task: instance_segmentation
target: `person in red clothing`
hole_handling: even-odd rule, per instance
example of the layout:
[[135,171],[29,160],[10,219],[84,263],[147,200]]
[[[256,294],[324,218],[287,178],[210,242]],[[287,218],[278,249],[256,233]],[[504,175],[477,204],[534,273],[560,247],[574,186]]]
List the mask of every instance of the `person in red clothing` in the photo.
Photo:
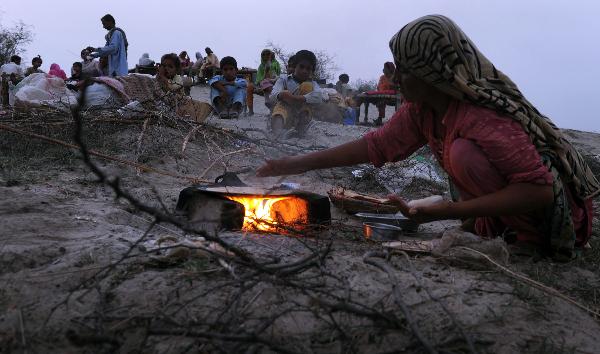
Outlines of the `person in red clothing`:
[[403,160],[427,143],[461,195],[459,200],[426,206],[409,208],[403,199],[392,197],[406,216],[420,223],[446,219],[474,219],[474,232],[484,237],[513,236],[511,241],[535,245],[541,252],[561,261],[573,259],[577,249],[583,247],[590,238],[593,209],[591,199],[600,193],[600,185],[581,156],[563,136],[559,129],[524,97],[514,83],[491,63],[453,21],[444,16],[432,15],[415,20],[404,27],[391,39],[390,45],[396,64],[395,79],[406,102],[385,126],[357,140],[329,149],[308,154],[267,161],[256,173],[260,177],[302,173],[311,170],[370,162],[379,167],[386,162]]
[[385,62],[383,70],[383,74],[380,78],[377,87],[377,91],[387,91],[396,90],[396,86],[394,82],[395,65],[391,62]]
[[[385,62],[383,70],[383,74],[380,78],[377,87],[377,91],[382,92],[395,92],[391,94],[395,94],[396,86],[393,81],[395,71],[395,67],[394,63],[390,62]],[[385,110],[387,102],[383,101],[377,104],[378,112],[378,121],[382,121],[385,116]]]

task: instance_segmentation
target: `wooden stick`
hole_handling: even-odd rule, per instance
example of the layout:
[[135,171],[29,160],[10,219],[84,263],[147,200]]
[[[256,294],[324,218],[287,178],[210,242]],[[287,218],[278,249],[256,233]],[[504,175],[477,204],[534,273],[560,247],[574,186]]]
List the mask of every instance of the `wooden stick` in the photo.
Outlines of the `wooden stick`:
[[97,118],[90,121],[92,123],[100,123],[98,122],[107,123],[128,124],[143,124],[145,120],[136,120],[128,119],[130,120],[122,119],[101,118]]
[[547,286],[541,283],[529,278],[524,275],[517,273],[493,260],[492,258],[485,254],[477,250],[467,247],[461,247],[456,248],[469,251],[477,254],[482,257],[508,275],[516,279],[524,282],[531,286],[532,286],[550,295],[555,296],[587,312],[592,315],[597,319],[600,318],[600,312],[595,311],[553,288]]
[[26,339],[24,322],[23,317],[23,313],[22,308],[19,308],[19,322],[21,333],[21,340],[23,347],[23,353],[27,354],[27,344]]
[[[158,170],[146,165],[115,157],[98,152],[94,150],[89,150],[89,154],[103,159],[116,162],[121,164],[130,166],[145,172],[151,172],[175,178],[187,180],[193,183],[197,183],[201,182],[206,183],[211,183],[211,181],[202,179],[203,175],[199,178],[191,176],[183,176],[166,171]],[[70,148],[76,150],[80,150],[78,146],[76,145],[35,133],[25,131],[1,124],[0,125],[0,129],[23,135],[42,140],[46,142]]]
[[226,153],[222,155],[211,163],[198,178],[200,179],[204,177],[216,163],[220,161],[226,157],[235,154],[248,151],[252,149],[253,148],[244,148],[246,149],[237,150],[232,152]]
[[188,142],[197,131],[202,127],[204,126],[200,125],[197,125],[199,126],[194,127],[186,136],[184,139],[182,144],[181,155],[183,155],[187,146]]

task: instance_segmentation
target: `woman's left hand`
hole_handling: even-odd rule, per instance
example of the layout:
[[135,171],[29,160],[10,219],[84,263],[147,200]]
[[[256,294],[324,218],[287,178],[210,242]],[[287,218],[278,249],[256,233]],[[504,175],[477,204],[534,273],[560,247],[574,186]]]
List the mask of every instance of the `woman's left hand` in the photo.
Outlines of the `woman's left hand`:
[[447,202],[443,202],[428,206],[414,207],[409,207],[407,203],[402,199],[395,195],[391,195],[387,197],[391,202],[399,207],[402,214],[412,220],[420,224],[440,220],[446,219],[443,212],[447,206]]

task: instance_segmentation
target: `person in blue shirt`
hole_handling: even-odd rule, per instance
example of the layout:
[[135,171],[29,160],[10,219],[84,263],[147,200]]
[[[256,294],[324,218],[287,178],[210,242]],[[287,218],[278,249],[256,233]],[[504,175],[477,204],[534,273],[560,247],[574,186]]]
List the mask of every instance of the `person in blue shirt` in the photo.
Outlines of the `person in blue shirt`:
[[232,56],[226,56],[220,62],[220,67],[222,74],[214,76],[209,82],[211,89],[211,101],[216,110],[219,114],[219,118],[237,118],[241,114],[246,97],[247,80],[237,77],[238,68],[237,67],[237,62]]
[[125,32],[121,29],[117,27],[114,17],[110,13],[101,18],[102,25],[108,32],[105,37],[106,41],[106,45],[103,47],[96,48],[96,52],[91,55],[94,57],[108,57],[108,76],[124,76],[128,74],[127,52],[128,44]]

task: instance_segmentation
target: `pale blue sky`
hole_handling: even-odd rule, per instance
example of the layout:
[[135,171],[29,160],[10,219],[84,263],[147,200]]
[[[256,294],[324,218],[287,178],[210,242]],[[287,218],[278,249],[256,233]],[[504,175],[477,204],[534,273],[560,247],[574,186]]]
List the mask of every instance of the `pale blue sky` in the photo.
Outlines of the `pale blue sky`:
[[352,78],[375,79],[379,77],[384,62],[392,59],[388,47],[389,38],[406,23],[423,15],[437,13],[452,17],[474,41],[483,53],[501,70],[511,77],[534,104],[561,127],[600,132],[600,119],[596,104],[600,91],[597,86],[600,81],[600,47],[598,39],[600,32],[600,2],[593,0],[478,0],[423,0],[405,1],[371,0],[367,1],[315,0],[288,2],[266,0],[194,1],[164,1],[147,0],[143,2],[105,0],[101,1],[52,1],[30,0],[26,2],[3,2],[0,6],[2,24],[6,26],[20,19],[33,26],[36,35],[25,56],[28,60],[38,54],[43,56],[45,70],[55,61],[67,70],[84,46],[103,46],[105,31],[98,20],[106,13],[111,13],[128,35],[130,67],[134,65],[142,52],[149,52],[154,59],[165,53],[186,50],[193,56],[194,52],[210,46],[218,56],[233,55],[241,66],[257,66],[259,54],[267,40],[278,43],[290,51],[304,49],[326,50],[335,56],[340,69]]

